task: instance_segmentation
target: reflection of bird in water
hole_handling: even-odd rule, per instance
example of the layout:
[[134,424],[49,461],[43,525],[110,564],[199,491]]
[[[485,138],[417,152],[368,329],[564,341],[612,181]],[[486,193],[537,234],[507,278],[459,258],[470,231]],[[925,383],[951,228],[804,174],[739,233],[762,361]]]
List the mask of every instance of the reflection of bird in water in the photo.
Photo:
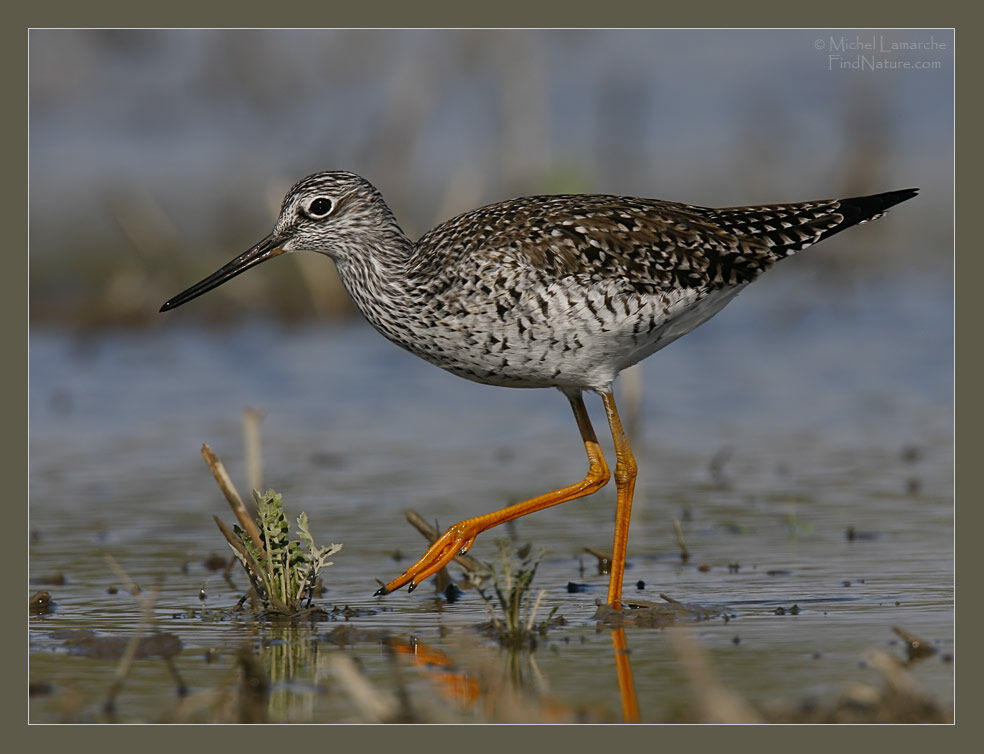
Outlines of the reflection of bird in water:
[[571,404],[590,464],[586,477],[574,484],[451,526],[409,569],[376,592],[383,595],[408,584],[411,590],[470,547],[480,532],[518,517],[592,493],[611,478],[581,396],[586,389],[601,395],[614,441],[617,500],[608,605],[619,607],[636,467],[613,397],[613,381],[622,371],[705,322],[773,263],[851,226],[877,217],[886,209],[917,194],[914,188],[864,197],[778,205],[716,209],[648,199],[601,195],[538,196],[511,200],[467,212],[431,230],[414,244],[402,231],[380,193],[362,177],[346,172],[322,172],[304,178],[288,192],[273,232],[242,255],[163,305],[162,312],[178,306],[262,262],[287,251],[314,250],[334,258],[344,285],[370,323],[388,339],[454,374],[482,383],[514,387],[556,387],[564,393]]

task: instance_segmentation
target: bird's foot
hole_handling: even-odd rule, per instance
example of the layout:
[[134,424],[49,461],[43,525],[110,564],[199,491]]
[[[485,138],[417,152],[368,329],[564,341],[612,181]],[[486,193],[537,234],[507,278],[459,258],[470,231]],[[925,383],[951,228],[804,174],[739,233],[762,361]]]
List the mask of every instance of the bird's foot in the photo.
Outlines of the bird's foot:
[[407,592],[413,592],[420,583],[446,566],[458,555],[468,551],[481,529],[468,521],[464,521],[452,526],[434,542],[424,555],[398,577],[381,587],[375,592],[374,596],[385,595],[409,584]]

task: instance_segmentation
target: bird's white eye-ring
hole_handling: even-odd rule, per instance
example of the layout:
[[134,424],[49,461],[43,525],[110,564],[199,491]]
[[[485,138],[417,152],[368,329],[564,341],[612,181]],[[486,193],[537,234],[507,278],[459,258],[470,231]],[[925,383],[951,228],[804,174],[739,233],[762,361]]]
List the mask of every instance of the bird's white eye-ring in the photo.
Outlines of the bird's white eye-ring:
[[330,214],[334,209],[335,205],[332,199],[328,197],[318,197],[310,202],[305,211],[306,214],[313,219],[322,219]]

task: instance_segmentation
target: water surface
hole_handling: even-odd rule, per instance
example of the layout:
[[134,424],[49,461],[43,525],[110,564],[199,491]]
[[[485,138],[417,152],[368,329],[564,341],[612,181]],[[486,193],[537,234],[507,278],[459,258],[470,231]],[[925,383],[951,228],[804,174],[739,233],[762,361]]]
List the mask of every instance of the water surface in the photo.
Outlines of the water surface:
[[[240,489],[246,491],[240,411],[250,406],[262,410],[264,484],[283,493],[289,513],[308,512],[316,539],[345,545],[325,575],[324,607],[346,606],[363,612],[348,622],[364,630],[411,635],[456,657],[459,663],[505,662],[492,643],[470,630],[487,616],[474,591],[453,605],[435,597],[430,586],[375,599],[376,578],[387,581],[422,552],[423,540],[402,518],[407,507],[444,525],[571,482],[584,472],[583,452],[565,400],[555,392],[484,387],[453,377],[393,347],[363,324],[287,324],[256,320],[221,330],[202,330],[190,305],[148,330],[92,334],[36,329],[31,332],[30,575],[34,582],[63,573],[64,585],[46,585],[58,609],[30,620],[31,680],[52,690],[31,699],[31,721],[103,720],[100,705],[117,663],[69,654],[62,629],[90,629],[107,636],[130,634],[141,617],[136,603],[103,558],[110,553],[143,589],[160,588],[154,609],[158,629],[179,635],[184,649],[175,662],[196,700],[236,678],[234,648],[243,641],[273,643],[270,719],[323,722],[364,720],[334,674],[329,657],[342,650],[324,639],[337,623],[278,633],[243,620],[204,621],[201,609],[232,607],[247,588],[242,573],[233,573],[234,588],[201,564],[209,554],[227,550],[211,515],[232,518],[198,451],[205,441],[222,457]],[[659,602],[659,595],[726,609],[731,617],[695,624],[694,631],[722,684],[754,703],[831,696],[854,682],[880,683],[864,657],[873,648],[904,655],[893,625],[928,640],[941,651],[909,671],[917,686],[945,706],[951,698],[953,641],[952,324],[949,283],[899,280],[834,293],[794,270],[766,277],[711,322],[644,363],[636,453],[640,471],[629,549],[626,596]],[[596,495],[520,519],[510,533],[547,551],[535,584],[546,590],[543,613],[556,606],[567,625],[550,631],[533,655],[543,694],[597,719],[620,719],[611,641],[592,618],[607,585],[583,547],[609,548],[615,491],[607,488]],[[627,636],[642,720],[667,720],[686,696],[675,651],[659,629],[630,629]],[[164,720],[176,701],[174,686],[160,661],[139,659],[118,701],[117,720]],[[404,665],[402,674],[424,719],[481,719],[436,703],[433,672]],[[384,690],[393,687],[392,660],[377,641],[367,640],[350,649],[369,679]],[[480,536],[471,555],[494,561],[496,532]],[[691,559],[681,564],[672,519],[681,521]],[[600,402],[589,396],[589,409],[608,449]],[[203,702],[191,719],[209,720],[210,708]],[[589,585],[585,592],[568,593],[570,581]],[[799,614],[775,614],[796,604]]]

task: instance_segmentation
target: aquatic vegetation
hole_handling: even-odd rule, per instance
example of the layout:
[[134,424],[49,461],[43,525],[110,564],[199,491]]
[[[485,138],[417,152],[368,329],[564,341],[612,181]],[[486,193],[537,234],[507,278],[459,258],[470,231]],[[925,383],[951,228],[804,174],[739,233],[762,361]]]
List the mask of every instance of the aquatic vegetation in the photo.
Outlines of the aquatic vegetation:
[[308,528],[308,516],[302,512],[297,519],[297,539],[291,540],[288,519],[283,507],[282,496],[272,489],[262,495],[253,493],[257,508],[260,540],[259,545],[245,527],[234,524],[232,534],[217,517],[216,521],[248,576],[255,592],[267,612],[291,615],[310,608],[320,572],[333,563],[328,559],[343,547],[334,543],[326,547],[317,546]]
[[[477,587],[477,591],[486,603],[491,620],[481,626],[488,633],[496,637],[503,645],[513,649],[536,647],[536,635],[542,635],[551,624],[563,620],[554,618],[557,609],[556,605],[539,625],[534,621],[545,591],[541,589],[533,598],[531,587],[538,566],[543,556],[543,550],[533,552],[528,544],[515,553],[519,563],[514,560],[508,539],[497,539],[500,556],[500,568],[488,564],[488,574],[494,595],[488,594],[482,586]],[[495,611],[497,606],[502,616]]]
[[216,516],[212,517],[247,574],[255,594],[262,604],[266,613],[293,616],[310,609],[320,572],[333,563],[327,559],[340,550],[342,545],[333,543],[327,547],[317,547],[309,530],[307,514],[301,513],[297,520],[297,539],[291,540],[289,522],[283,506],[282,496],[272,489],[263,494],[253,491],[257,514],[256,520],[251,516],[219,458],[207,445],[203,445],[201,452],[239,523],[231,530]]

